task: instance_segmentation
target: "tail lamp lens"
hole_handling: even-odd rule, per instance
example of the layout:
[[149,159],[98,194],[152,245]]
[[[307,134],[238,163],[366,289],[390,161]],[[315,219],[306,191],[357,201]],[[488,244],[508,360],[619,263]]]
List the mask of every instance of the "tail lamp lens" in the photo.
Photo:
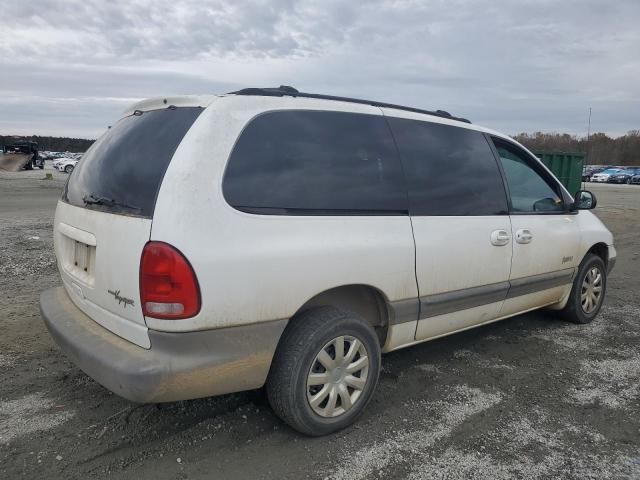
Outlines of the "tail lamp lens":
[[183,319],[195,316],[199,312],[201,305],[199,287],[195,273],[186,258],[176,249],[170,245],[162,242],[148,242],[143,250],[140,269],[140,287],[143,315],[160,319]]

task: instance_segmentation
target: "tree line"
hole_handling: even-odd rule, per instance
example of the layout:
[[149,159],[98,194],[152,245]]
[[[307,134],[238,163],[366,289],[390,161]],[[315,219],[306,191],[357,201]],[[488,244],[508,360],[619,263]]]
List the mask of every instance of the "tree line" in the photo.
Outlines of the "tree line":
[[627,165],[640,166],[640,130],[631,130],[625,135],[615,138],[610,137],[604,133],[594,133],[589,138],[566,134],[537,132],[532,134],[521,133],[512,137],[533,152],[545,151],[577,152],[586,154],[585,164],[596,165]]
[[69,152],[78,153],[85,152],[95,140],[63,137],[39,136],[29,136],[25,137],[15,136],[6,136],[0,135],[0,146],[5,145],[9,145],[18,140],[26,140],[36,142],[40,151]]
[[[536,132],[532,134],[521,133],[512,137],[534,152],[543,151],[555,151],[585,153],[586,157],[585,164],[606,165],[631,165],[640,166],[640,130],[631,130],[625,135],[615,138],[610,137],[604,133],[595,133],[588,138],[568,134]],[[40,136],[21,137],[19,138],[37,142],[41,151],[85,152],[95,140],[63,137]],[[10,144],[14,142],[17,137],[0,135],[0,145]]]

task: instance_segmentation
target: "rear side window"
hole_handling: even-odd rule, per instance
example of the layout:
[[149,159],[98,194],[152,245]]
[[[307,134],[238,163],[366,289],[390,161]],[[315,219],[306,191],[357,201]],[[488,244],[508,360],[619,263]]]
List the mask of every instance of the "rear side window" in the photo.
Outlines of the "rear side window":
[[156,196],[167,168],[176,149],[188,130],[202,111],[201,107],[169,107],[165,109],[138,112],[120,120],[92,145],[82,158],[71,175],[63,194],[63,200],[73,205],[103,211],[152,218]]
[[271,214],[401,214],[407,212],[407,198],[402,170],[388,126],[382,116],[326,111],[289,110],[264,113],[251,121],[241,134],[229,159],[223,182],[223,192],[228,203],[238,209],[254,213]]
[[401,158],[406,172],[411,214],[426,216],[472,216],[506,214],[508,210],[506,195],[501,175],[490,145],[482,133],[467,129],[446,125],[414,120],[390,117],[389,121],[399,149]]

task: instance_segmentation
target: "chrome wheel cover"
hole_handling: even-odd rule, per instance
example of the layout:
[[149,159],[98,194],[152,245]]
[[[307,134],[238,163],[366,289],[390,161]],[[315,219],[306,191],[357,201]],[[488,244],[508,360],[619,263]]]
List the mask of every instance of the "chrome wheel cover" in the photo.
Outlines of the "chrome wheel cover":
[[585,314],[590,314],[596,310],[602,301],[603,285],[603,275],[601,271],[598,267],[594,266],[589,269],[582,282],[581,295],[581,305],[582,309]]
[[308,402],[313,411],[320,416],[326,418],[332,418],[340,416],[350,410],[360,398],[367,383],[369,372],[369,358],[368,353],[363,343],[353,336],[339,336],[328,342],[318,353],[312,363],[307,379],[306,389]]

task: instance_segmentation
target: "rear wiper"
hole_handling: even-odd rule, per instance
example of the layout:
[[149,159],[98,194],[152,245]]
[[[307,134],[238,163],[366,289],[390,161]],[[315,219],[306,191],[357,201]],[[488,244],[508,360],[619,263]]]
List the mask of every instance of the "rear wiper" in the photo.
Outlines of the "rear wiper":
[[83,202],[87,205],[102,205],[115,206],[128,209],[141,211],[141,208],[133,205],[129,205],[106,197],[97,196],[92,194],[89,194],[82,197]]

